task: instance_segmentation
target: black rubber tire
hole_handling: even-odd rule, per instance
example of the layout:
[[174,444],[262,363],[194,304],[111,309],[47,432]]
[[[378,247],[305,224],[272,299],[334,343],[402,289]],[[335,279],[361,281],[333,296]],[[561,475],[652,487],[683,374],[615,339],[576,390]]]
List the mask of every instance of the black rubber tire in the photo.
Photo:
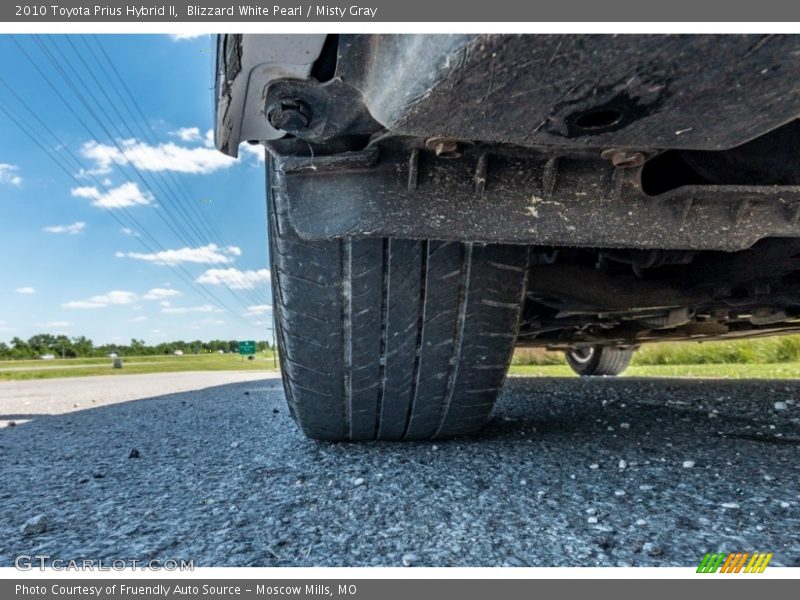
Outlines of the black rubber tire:
[[621,374],[628,366],[636,349],[625,349],[610,347],[595,346],[581,349],[580,351],[566,351],[566,360],[575,373],[581,376],[615,376]]
[[423,440],[475,433],[485,424],[504,381],[515,344],[527,281],[528,250],[525,246],[464,244],[393,239],[347,239],[317,242],[302,241],[294,234],[282,208],[279,189],[269,195],[270,246],[275,324],[286,397],[292,417],[309,437],[325,440]]

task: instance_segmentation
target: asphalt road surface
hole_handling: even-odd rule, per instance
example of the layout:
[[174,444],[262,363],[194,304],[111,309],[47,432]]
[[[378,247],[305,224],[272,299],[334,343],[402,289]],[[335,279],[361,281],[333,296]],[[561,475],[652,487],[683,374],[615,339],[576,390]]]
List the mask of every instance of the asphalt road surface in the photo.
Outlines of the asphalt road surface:
[[[287,413],[279,380],[242,372],[150,375],[0,383],[0,420],[18,424],[0,429],[0,566],[10,566],[19,554],[46,554],[59,559],[193,559],[196,566],[399,565],[413,566],[696,565],[706,552],[774,552],[772,566],[800,564],[800,381],[713,381],[650,379],[510,379],[488,427],[478,439],[408,444],[335,444],[311,442],[298,432]],[[35,516],[44,515],[45,529],[28,523]]]

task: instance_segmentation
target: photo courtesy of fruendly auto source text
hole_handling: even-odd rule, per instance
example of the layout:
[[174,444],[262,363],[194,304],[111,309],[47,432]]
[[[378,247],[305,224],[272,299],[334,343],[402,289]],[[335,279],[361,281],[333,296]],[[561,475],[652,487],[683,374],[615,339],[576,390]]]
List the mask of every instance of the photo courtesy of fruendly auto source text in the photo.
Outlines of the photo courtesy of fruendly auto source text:
[[554,3],[360,0],[344,2],[213,0],[50,0],[0,5],[0,400],[0,597],[16,600],[320,600],[400,600],[565,597],[794,597],[800,565],[800,8],[781,2],[570,0]]

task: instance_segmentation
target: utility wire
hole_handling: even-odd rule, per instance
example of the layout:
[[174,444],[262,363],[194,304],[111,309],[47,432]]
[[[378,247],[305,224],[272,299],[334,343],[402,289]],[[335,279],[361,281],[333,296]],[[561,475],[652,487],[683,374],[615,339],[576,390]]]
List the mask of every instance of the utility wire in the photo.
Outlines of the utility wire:
[[[85,36],[81,36],[82,41],[91,54],[98,66],[125,108],[145,140],[155,146],[160,143],[159,137],[146,117],[135,97],[128,87],[124,79],[111,58],[95,35],[91,39],[120,84],[118,86],[98,54],[92,47]],[[197,213],[201,225],[209,239],[213,239],[220,247],[226,247],[222,236],[217,228],[209,220],[204,211],[200,210]],[[191,207],[195,205],[195,195],[188,189],[185,179],[182,175],[177,176],[169,169],[166,173],[180,191]],[[239,270],[234,270],[235,278],[241,287],[251,294],[251,298],[255,304],[264,304],[268,303],[267,297],[262,295],[256,288],[249,288]],[[131,106],[135,109],[139,116],[138,120]],[[118,110],[119,118],[124,120]],[[120,89],[125,90],[124,95]],[[116,103],[111,103],[115,106],[116,111]]]
[[[36,135],[36,131],[26,119],[9,106],[8,102],[0,97],[0,110],[35,144],[68,176],[79,185],[84,185],[74,174],[69,165],[53,152],[39,141],[40,135]],[[242,323],[252,327],[252,323],[243,318],[236,312],[203,289],[196,286],[188,272],[182,272],[169,263],[164,264],[188,284],[193,289],[215,304],[220,305]],[[156,239],[129,212],[122,210],[137,228],[142,231],[152,242],[162,250]],[[113,211],[105,207],[100,207],[122,227],[129,227],[131,223],[126,223]],[[150,253],[157,250],[141,237],[135,237]],[[45,126],[45,130],[51,138],[63,146],[63,144],[53,132]],[[68,152],[82,169],[82,163],[67,148]],[[0,84],[8,88],[8,84],[0,78]]]
[[[34,127],[22,116],[9,106],[8,102],[0,98],[0,110],[5,114],[68,176],[79,185],[84,185],[74,174],[69,165],[39,141],[42,135],[37,135]],[[243,318],[235,311],[202,288],[196,286],[187,272],[179,266],[178,269],[168,263],[164,263],[167,267],[189,284],[191,288],[205,296],[212,302],[221,306],[244,324],[252,326],[250,322]],[[144,233],[159,249],[164,250],[155,238],[138,221],[134,216],[124,209],[120,209],[136,227]],[[63,146],[80,168],[86,168],[81,162],[46,124],[42,124],[46,133],[60,145]],[[130,223],[124,221],[113,211],[103,206],[101,208],[119,224],[124,227],[129,227]],[[154,248],[141,237],[135,238],[150,252],[155,252]],[[10,89],[8,85],[4,80],[0,79],[0,84]],[[96,182],[102,186],[102,182]],[[31,108],[26,107],[30,112]],[[35,117],[41,122],[32,111]]]
[[[42,41],[35,39],[43,53],[106,135],[125,159],[128,167],[133,171],[141,182],[154,197],[158,196],[144,173],[135,164],[129,155],[129,150],[125,148],[119,140],[115,138],[93,107],[90,101],[93,101],[107,121],[113,121],[84,80],[62,53],[61,55],[65,63],[69,65],[74,76],[85,91],[85,96],[81,91]],[[160,188],[164,213],[157,211],[158,216],[177,237],[185,244],[189,246],[198,244],[176,218],[169,204],[165,201],[168,197],[168,193],[155,182],[156,187]],[[226,285],[225,289],[239,302],[246,307],[247,303],[237,291]],[[130,177],[121,164],[117,163],[117,167],[128,177]],[[200,238],[199,246],[206,246],[204,238]],[[96,139],[99,138],[89,129],[90,135]],[[118,135],[124,137],[121,131],[116,127]],[[56,53],[61,51],[56,47]]]
[[[88,112],[121,154],[126,161],[126,165],[135,173],[139,180],[155,198],[159,196],[163,198],[167,195],[161,190],[162,194],[157,194],[139,168],[135,166],[125,149],[109,130],[81,92],[78,87],[61,67],[55,58],[48,50],[43,42],[37,38],[33,40],[39,45],[40,49]],[[164,208],[164,212],[156,211],[159,217],[182,242],[188,246],[197,245],[197,241],[191,241],[181,223],[175,219],[168,204],[162,199],[160,203]],[[86,92],[97,104],[99,109],[108,121],[112,121],[106,111],[89,90],[87,85],[73,67],[73,73],[78,82]],[[130,173],[126,173],[121,164],[117,163],[117,167],[126,177],[131,178]],[[118,137],[124,137],[121,133],[117,128]],[[90,132],[96,141],[99,137]],[[65,58],[64,62],[68,64]]]
[[[115,124],[115,128],[120,136],[124,138],[124,134],[120,129],[119,124],[121,123],[127,127],[129,134],[135,138],[132,130],[126,123],[125,119],[117,107],[117,103],[112,100],[105,88],[99,81],[91,68],[70,38],[65,38],[75,54],[104,97],[108,106],[112,108],[116,114],[118,120]],[[174,195],[173,191],[168,185],[163,175],[159,170],[155,172],[163,186],[167,188],[176,200],[176,207],[182,214],[184,221],[188,223],[200,240],[204,241],[203,233],[196,227],[195,222],[186,208]],[[51,43],[55,48],[56,45],[50,36]],[[68,59],[61,53],[67,63]]]
[[[131,101],[135,104],[141,118],[149,132],[142,125],[136,117],[128,101],[102,62],[97,54],[84,37],[82,40],[110,85],[131,117],[131,122],[135,124],[142,138],[154,146],[159,144],[160,140],[147,119],[144,116],[134,97],[130,93],[124,80],[114,66],[107,54],[104,54],[117,75],[120,83],[128,92]],[[209,221],[204,211],[200,210],[195,214],[199,216],[198,221],[206,236],[222,247],[227,246],[219,232]],[[196,203],[194,194],[188,190],[183,177],[176,177],[172,170],[168,170],[167,175],[187,202],[187,206],[194,207]],[[254,288],[250,288],[239,270],[234,269],[234,276],[241,289],[250,294],[253,304],[266,303],[266,297],[260,296],[258,291]],[[116,107],[117,103],[113,103],[119,118],[125,122],[125,119]],[[132,127],[128,126],[130,133],[135,137]],[[94,39],[95,43],[102,49],[98,40]],[[232,263],[235,268],[236,260],[233,258]],[[186,217],[194,223],[191,216]]]
[[[7,105],[3,107],[3,112],[13,120],[47,155],[79,185],[84,184],[43,145],[38,140],[33,128],[12,109]],[[242,317],[208,290],[204,288],[196,286],[191,276],[183,267],[179,266],[180,272],[171,265],[166,265],[188,283],[190,287],[209,299],[215,304],[222,306],[236,318],[243,323],[252,326],[247,320]],[[78,120],[91,137],[96,137],[85,122],[58,90],[23,47],[12,37],[13,41],[57,95]],[[85,166],[53,132],[9,85],[3,81],[2,83],[47,131],[48,135],[66,149],[71,158],[78,164],[84,173],[92,173]],[[162,250],[165,250],[145,227],[128,212],[123,210],[140,231]],[[127,225],[106,207],[101,207],[113,218],[123,226]],[[136,238],[152,253],[154,249],[140,237]],[[95,182],[107,193],[108,189],[99,181]]]

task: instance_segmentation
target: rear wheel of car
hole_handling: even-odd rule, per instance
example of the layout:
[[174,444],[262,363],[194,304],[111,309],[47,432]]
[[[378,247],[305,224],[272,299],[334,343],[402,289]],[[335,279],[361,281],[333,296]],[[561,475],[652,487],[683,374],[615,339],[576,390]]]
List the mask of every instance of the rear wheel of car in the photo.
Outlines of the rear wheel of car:
[[586,346],[567,351],[566,358],[568,363],[575,373],[581,376],[615,376],[621,374],[628,366],[636,349],[625,349],[612,347],[592,346]]
[[516,338],[526,285],[528,250],[523,246],[452,243],[398,239],[346,239],[327,241],[302,241],[293,231],[281,204],[281,193],[270,194],[270,246],[275,324],[287,401],[293,418],[309,437],[326,440],[422,440],[474,433],[485,424],[507,373]]

